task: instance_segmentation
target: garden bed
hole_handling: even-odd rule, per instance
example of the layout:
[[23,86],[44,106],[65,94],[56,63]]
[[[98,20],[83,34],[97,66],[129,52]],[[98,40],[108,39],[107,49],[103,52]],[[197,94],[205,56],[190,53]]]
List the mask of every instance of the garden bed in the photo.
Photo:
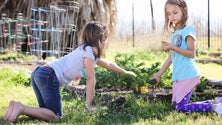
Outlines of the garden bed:
[[[116,88],[108,89],[107,88],[99,89],[96,90],[96,94],[99,95],[99,99],[105,102],[111,102],[109,101],[118,96],[123,96],[129,94],[135,95],[136,97],[146,99],[144,100],[152,101],[157,99],[159,100],[163,100],[170,101],[172,96],[172,93],[170,88],[156,88],[154,89],[151,87],[148,88],[148,92],[147,94],[143,94],[135,93],[135,92],[131,90],[127,91],[124,91]],[[210,94],[214,96],[222,96],[222,80],[209,79],[209,81],[206,85],[211,87],[209,88],[208,88],[202,92],[194,92],[194,95],[200,96],[205,96]],[[22,67],[26,68],[29,72],[30,74],[32,70],[33,70],[35,66],[44,64],[44,62],[38,63],[38,64],[33,61],[17,62],[7,62],[1,61],[0,64],[1,68],[8,67],[12,67],[16,68],[17,67],[21,68]],[[85,96],[85,85],[78,85],[78,83],[77,82],[73,82],[64,88],[72,91],[74,96],[78,98],[84,98]]]
[[198,59],[196,60],[197,62],[205,64],[210,63],[222,64],[222,59],[220,58],[201,58],[203,59]]
[[[167,102],[171,101],[172,95],[172,89],[170,88],[156,88],[148,87],[148,93],[146,94],[140,94],[135,92],[131,90],[127,91],[124,91],[116,89],[97,89],[96,91],[96,95],[100,95],[98,97],[99,101],[108,102],[110,102],[117,97],[119,97],[127,95],[135,95],[135,97],[144,99],[147,101],[152,101],[156,100],[167,101]],[[200,92],[194,91],[193,95],[197,96],[198,97],[204,97],[210,99],[213,97],[217,97],[222,96],[222,81],[220,80],[213,80],[208,83],[208,87],[209,86],[211,87],[203,91],[205,92]],[[84,98],[85,96],[85,85],[69,85],[64,88],[72,91],[75,97],[80,98]]]

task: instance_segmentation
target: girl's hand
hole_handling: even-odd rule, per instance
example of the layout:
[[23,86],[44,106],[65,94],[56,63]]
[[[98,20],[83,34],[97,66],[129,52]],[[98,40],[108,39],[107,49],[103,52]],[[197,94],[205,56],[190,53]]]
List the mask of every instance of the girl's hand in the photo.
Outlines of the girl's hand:
[[164,51],[173,50],[173,48],[174,46],[168,42],[164,42],[163,40],[162,45],[162,47]]
[[156,87],[158,85],[160,80],[160,76],[157,75],[159,74],[155,74],[151,79],[155,79],[156,81]]
[[125,73],[131,75],[135,77],[137,76],[134,72],[130,71],[126,71]]

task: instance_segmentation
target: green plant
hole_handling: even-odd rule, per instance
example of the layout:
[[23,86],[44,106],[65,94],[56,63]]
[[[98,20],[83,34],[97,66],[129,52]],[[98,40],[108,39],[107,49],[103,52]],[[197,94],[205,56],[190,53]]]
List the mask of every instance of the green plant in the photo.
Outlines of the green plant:
[[15,83],[15,85],[19,85],[30,86],[31,84],[30,76],[29,76],[25,70],[21,70],[17,73],[14,74],[16,75],[13,75],[10,81],[13,83]]
[[7,54],[0,55],[0,60],[5,61],[18,61],[18,55],[17,57],[16,53],[5,53]]
[[202,55],[206,56],[208,52],[209,51],[199,48],[197,48],[196,51],[196,56],[202,56]]
[[30,79],[30,75],[25,71],[27,70],[20,70],[16,71],[8,68],[3,68],[2,70],[1,68],[0,75],[0,79],[8,82],[9,84],[18,85],[30,86],[31,82]]
[[196,87],[196,91],[199,92],[204,92],[205,89],[206,91],[207,87],[207,83],[210,81],[205,77],[203,75],[200,79],[200,84]]
[[[136,55],[124,54],[117,54],[115,57],[115,63],[121,67],[127,70],[132,71],[138,75],[135,77],[128,74],[118,74],[108,71],[105,69],[100,67],[96,67],[96,77],[97,83],[96,88],[114,88],[120,90],[136,90],[136,87],[140,87],[144,86],[146,87],[150,86],[151,78],[155,72],[156,73],[159,70],[160,62],[157,62],[153,64],[152,63],[150,67],[145,67],[145,62],[143,61],[138,61],[135,56]],[[160,81],[159,87],[168,87],[171,85],[170,78],[171,78],[170,74],[170,70],[167,70],[167,71],[163,76],[162,78],[165,79]],[[85,79],[81,79],[80,83],[83,84],[85,83]]]

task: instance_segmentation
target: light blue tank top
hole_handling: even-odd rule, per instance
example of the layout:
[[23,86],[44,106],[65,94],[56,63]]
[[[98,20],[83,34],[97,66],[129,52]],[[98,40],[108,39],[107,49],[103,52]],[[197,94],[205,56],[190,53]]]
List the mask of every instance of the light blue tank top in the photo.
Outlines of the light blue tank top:
[[[182,55],[173,51],[171,51],[172,62],[173,66],[172,75],[172,81],[178,81],[190,79],[195,77],[200,76],[200,73],[196,64],[195,59],[196,58],[190,58]],[[171,35],[171,44],[172,44],[177,47],[181,49],[187,50],[188,48],[186,41],[187,36],[191,36],[195,41],[196,39],[196,33],[194,29],[190,26],[185,26],[183,29],[177,30]]]

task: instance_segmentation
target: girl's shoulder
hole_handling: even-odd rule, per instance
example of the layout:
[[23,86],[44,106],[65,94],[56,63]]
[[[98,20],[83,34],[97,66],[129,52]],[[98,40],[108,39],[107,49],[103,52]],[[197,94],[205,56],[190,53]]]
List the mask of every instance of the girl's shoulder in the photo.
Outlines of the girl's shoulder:
[[86,46],[85,44],[81,44],[75,49],[86,50],[92,50],[92,46]]
[[194,27],[190,25],[186,25],[183,29],[184,30],[191,30],[195,31]]
[[182,32],[182,33],[185,39],[188,35],[189,36],[193,37],[193,39],[196,39],[196,31],[192,26],[188,25],[186,27],[185,26]]

